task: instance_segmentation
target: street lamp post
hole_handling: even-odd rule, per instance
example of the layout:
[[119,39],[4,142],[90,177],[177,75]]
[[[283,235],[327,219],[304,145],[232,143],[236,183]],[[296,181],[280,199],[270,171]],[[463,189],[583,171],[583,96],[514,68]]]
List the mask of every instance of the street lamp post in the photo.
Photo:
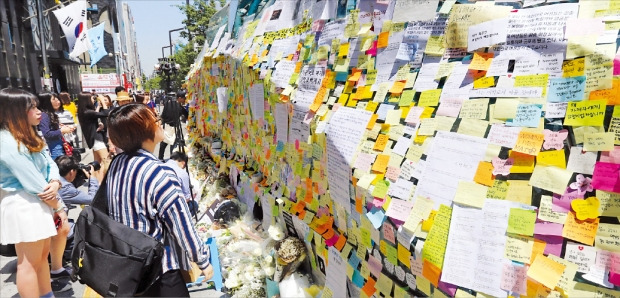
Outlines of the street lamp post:
[[171,33],[176,31],[180,31],[186,29],[183,27],[181,28],[180,28],[169,30],[169,41],[170,51],[170,55],[172,55],[172,42]]

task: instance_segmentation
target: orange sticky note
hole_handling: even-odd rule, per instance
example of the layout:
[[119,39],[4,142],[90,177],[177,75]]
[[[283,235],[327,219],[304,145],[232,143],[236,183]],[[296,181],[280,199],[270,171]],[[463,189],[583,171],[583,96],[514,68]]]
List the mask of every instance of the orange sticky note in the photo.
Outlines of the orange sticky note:
[[362,291],[369,297],[370,297],[376,292],[375,285],[376,281],[370,277],[369,277],[367,282],[366,283],[362,288]]
[[593,245],[597,231],[600,218],[597,218],[593,220],[586,220],[582,221],[577,219],[574,212],[568,212],[562,233],[563,237],[582,243],[589,245]]
[[381,173],[385,173],[387,168],[390,157],[390,155],[379,154],[376,158],[376,159],[371,169],[373,171]]
[[378,118],[378,115],[376,114],[372,114],[368,124],[366,128],[369,130],[371,130],[374,126],[375,123]]
[[592,91],[589,96],[589,100],[598,100],[607,99],[607,105],[620,105],[620,79],[614,78],[612,84],[613,84],[611,89],[600,90]]
[[422,275],[426,278],[436,287],[438,286],[439,278],[441,273],[441,269],[438,268],[438,267],[426,260],[424,260],[423,263],[423,268]]
[[487,70],[489,67],[491,63],[494,56],[494,53],[475,52],[472,60],[469,66],[469,69],[478,70]]
[[493,186],[494,182],[494,178],[492,173],[493,169],[493,167],[492,163],[484,161],[480,162],[475,175],[474,177],[474,181],[481,184],[488,186]]
[[377,41],[377,48],[383,48],[387,47],[390,33],[391,32],[387,31],[379,34]]
[[540,151],[542,145],[544,141],[544,134],[527,131],[521,131],[518,136],[516,144],[513,148],[514,151],[524,153],[530,155],[536,156]]
[[534,262],[535,258],[540,254],[543,254],[544,250],[546,246],[546,242],[545,242],[542,240],[538,239],[534,239],[534,243],[532,248],[532,252],[530,260],[530,264]]
[[403,88],[405,87],[406,82],[402,81],[396,81],[390,89],[389,92],[393,94],[399,94],[403,92]]
[[538,255],[534,261],[531,265],[527,273],[527,276],[539,282],[545,286],[551,289],[555,288],[559,281],[566,267],[566,266],[551,259],[543,255]]
[[362,71],[357,71],[359,72],[355,72],[348,78],[348,82],[349,81],[357,82],[360,78],[362,73],[360,72]]
[[334,245],[334,247],[340,251],[342,251],[343,248],[347,241],[347,239],[344,235],[340,234],[338,240]]
[[379,135],[376,140],[373,150],[382,151],[383,151],[389,140],[389,136],[384,134],[379,134]]

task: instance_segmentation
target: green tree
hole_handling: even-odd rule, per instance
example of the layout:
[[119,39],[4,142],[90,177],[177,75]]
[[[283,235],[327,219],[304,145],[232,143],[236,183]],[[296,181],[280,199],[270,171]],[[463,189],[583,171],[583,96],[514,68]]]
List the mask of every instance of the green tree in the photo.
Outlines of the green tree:
[[[196,0],[190,5],[181,5],[177,6],[186,14],[186,19],[182,22],[187,30],[181,32],[181,36],[193,43],[197,43],[199,46],[203,46],[205,42],[205,38],[207,31],[209,28],[209,21],[214,14],[226,4],[226,0]],[[219,8],[215,5],[219,3]]]
[[164,89],[165,86],[163,86],[162,77],[160,76],[155,76],[150,79],[146,80],[144,85],[144,89],[147,90]]
[[198,54],[189,43],[181,46],[179,50],[174,53],[171,57],[175,59],[175,63],[179,64],[180,68],[177,73],[171,76],[171,80],[173,84],[173,89],[175,90],[181,88],[186,76],[189,72],[192,64],[195,60]]

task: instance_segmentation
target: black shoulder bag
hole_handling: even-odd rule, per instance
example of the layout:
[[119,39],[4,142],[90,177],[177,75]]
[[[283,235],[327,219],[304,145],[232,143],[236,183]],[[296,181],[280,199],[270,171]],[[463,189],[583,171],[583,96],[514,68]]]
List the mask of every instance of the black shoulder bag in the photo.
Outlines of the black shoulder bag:
[[139,296],[157,281],[162,271],[162,262],[164,247],[161,242],[150,236],[116,221],[108,216],[107,185],[107,173],[93,201],[91,206],[86,206],[80,213],[75,226],[75,242],[72,254],[73,279],[87,285],[99,294],[105,297],[116,297]]

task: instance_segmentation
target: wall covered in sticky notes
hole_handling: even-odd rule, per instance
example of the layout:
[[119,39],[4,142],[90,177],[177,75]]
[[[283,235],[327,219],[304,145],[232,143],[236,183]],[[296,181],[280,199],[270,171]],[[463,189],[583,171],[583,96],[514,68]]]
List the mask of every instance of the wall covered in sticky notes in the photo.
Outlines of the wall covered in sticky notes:
[[[277,198],[273,216],[284,218],[289,232],[305,240],[315,276],[319,282],[330,276],[346,275],[346,295],[389,296],[418,295],[487,295],[500,297],[527,295],[575,297],[608,295],[620,297],[620,104],[619,1],[492,1],[416,0],[310,1],[276,0],[262,6],[256,14],[239,16],[231,33],[224,25],[204,49],[189,74],[190,130],[193,139],[205,137],[222,140],[220,167],[232,173],[260,171],[265,177],[261,183],[252,183],[246,175],[231,175],[243,199],[250,204],[266,195]],[[341,267],[327,261],[336,251],[348,265]],[[343,294],[328,281],[326,293]]]

